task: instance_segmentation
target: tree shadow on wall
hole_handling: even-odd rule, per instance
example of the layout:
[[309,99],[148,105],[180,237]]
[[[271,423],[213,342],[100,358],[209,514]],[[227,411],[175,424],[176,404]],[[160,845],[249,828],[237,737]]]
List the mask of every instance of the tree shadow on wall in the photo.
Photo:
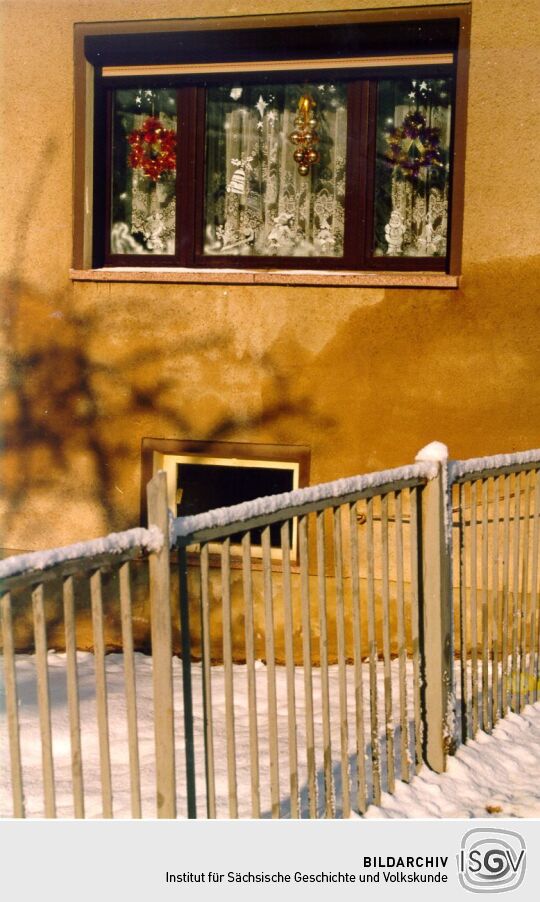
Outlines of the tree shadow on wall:
[[[26,282],[15,262],[3,286],[5,349],[2,380],[1,431],[3,444],[1,489],[4,511],[4,530],[8,534],[16,517],[42,493],[56,493],[59,502],[73,498],[74,479],[85,484],[89,503],[98,506],[107,530],[121,529],[133,524],[133,491],[130,499],[121,498],[127,466],[132,475],[142,435],[209,440],[242,440],[292,417],[316,427],[327,428],[329,421],[318,414],[310,397],[298,395],[290,375],[270,356],[248,361],[253,377],[265,385],[265,397],[272,399],[244,413],[223,390],[212,422],[199,420],[186,377],[194,361],[213,359],[218,382],[220,370],[241,366],[234,350],[234,334],[208,329],[202,336],[182,335],[161,347],[153,334],[137,335],[137,342],[122,341],[109,356],[96,342],[96,334],[104,335],[105,304],[87,310],[73,303],[72,287],[53,292]],[[24,260],[30,204],[20,215],[18,260]],[[202,367],[200,389],[210,388],[219,396],[219,385],[204,386],[210,377]],[[33,206],[42,185],[37,179],[30,189]],[[48,166],[55,152],[52,146],[46,153]]]

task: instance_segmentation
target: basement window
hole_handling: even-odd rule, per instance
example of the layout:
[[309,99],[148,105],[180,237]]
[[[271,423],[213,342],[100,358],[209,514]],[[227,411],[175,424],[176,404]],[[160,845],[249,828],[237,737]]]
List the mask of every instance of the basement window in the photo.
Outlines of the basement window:
[[[151,475],[159,470],[165,470],[167,477],[169,508],[175,516],[189,516],[205,512],[215,508],[232,506],[260,497],[292,491],[309,484],[309,450],[304,446],[265,445],[219,442],[210,443],[167,440],[143,439],[143,489]],[[270,526],[270,542],[274,557],[281,552],[280,523]],[[262,528],[251,529],[252,552],[260,557]],[[232,549],[240,544],[242,533],[231,535]],[[292,554],[296,557],[296,523],[293,523]]]
[[[150,35],[121,33],[121,22],[110,35],[80,32],[79,51],[94,68],[93,133],[93,210],[80,217],[93,267],[230,269],[456,271],[459,259],[461,219],[464,77],[458,61],[463,33],[463,7],[454,7],[444,15],[424,7],[422,20],[416,10],[404,10],[385,22],[338,14],[327,28],[318,27],[316,17],[304,16],[302,26],[263,25],[253,16],[239,29],[226,20],[223,29],[164,30]],[[82,257],[84,240],[76,237]]]

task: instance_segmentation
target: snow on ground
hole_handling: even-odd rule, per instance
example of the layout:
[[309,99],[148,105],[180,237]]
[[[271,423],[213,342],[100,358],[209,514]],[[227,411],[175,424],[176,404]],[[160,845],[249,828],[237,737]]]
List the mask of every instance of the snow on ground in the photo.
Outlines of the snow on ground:
[[380,807],[370,806],[365,817],[378,818],[465,818],[490,816],[540,818],[540,702],[526,707],[520,716],[511,713],[498,723],[491,736],[479,730],[475,738],[459,748],[455,757],[450,758],[447,773],[440,775],[434,773],[424,766],[410,784],[399,782],[393,795],[385,793]]
[[[529,817],[540,816],[540,704],[527,708],[522,718],[512,715],[498,725],[492,736],[480,733],[450,761],[448,773],[440,776],[425,768],[408,784],[398,782],[395,795],[384,794],[381,808],[369,807],[368,817],[453,817],[486,816],[490,805],[495,815]],[[43,790],[34,655],[17,655],[17,668],[24,790],[27,817],[43,817]],[[124,693],[123,655],[111,653],[106,660],[114,810],[114,817],[130,817],[129,765]],[[68,712],[64,654],[51,651],[48,656],[58,817],[73,817]],[[96,708],[94,658],[91,653],[78,652],[78,663],[86,817],[102,816]],[[143,817],[156,816],[151,657],[136,654],[138,721]],[[236,763],[239,816],[251,815],[249,737],[246,665],[234,665]],[[212,668],[217,817],[228,817],[227,742],[224,667]],[[256,664],[257,712],[262,816],[269,816],[271,807],[268,720],[268,670],[262,662]],[[285,668],[276,666],[276,678],[281,814],[286,818],[290,813],[287,679]],[[199,817],[206,814],[203,735],[202,672],[200,664],[192,665],[197,800]],[[339,669],[335,666],[329,668],[333,792],[337,816],[342,810],[339,690]],[[296,715],[301,816],[308,815],[307,764],[303,668],[295,668]],[[181,660],[174,658],[178,816],[186,816],[186,789],[184,756]],[[321,670],[313,668],[313,696],[318,803],[318,815],[324,814],[323,738]],[[0,682],[0,817],[10,817],[9,761],[4,692]],[[346,667],[348,735],[347,758],[353,805],[356,797],[356,722],[353,666]],[[384,664],[378,663],[377,694],[383,789],[386,785],[386,742],[384,734]],[[365,756],[368,785],[372,783],[369,712],[369,668],[363,664]],[[398,661],[393,661],[392,672],[394,724],[398,721],[399,703]],[[409,757],[413,757],[414,737],[410,668],[408,669]],[[399,732],[395,731],[396,777],[401,775]]]

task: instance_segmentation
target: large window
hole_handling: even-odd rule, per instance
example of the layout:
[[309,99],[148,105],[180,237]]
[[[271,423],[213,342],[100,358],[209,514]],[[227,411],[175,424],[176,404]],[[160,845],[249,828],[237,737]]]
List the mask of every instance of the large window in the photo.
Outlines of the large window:
[[457,153],[456,123],[463,115],[458,74],[459,17],[429,19],[420,23],[412,19],[387,25],[336,25],[326,30],[310,27],[211,32],[153,36],[151,49],[138,38],[92,36],[85,39],[86,58],[96,63],[93,158],[93,266],[141,267],[252,268],[450,271],[451,250],[456,251],[462,174]]

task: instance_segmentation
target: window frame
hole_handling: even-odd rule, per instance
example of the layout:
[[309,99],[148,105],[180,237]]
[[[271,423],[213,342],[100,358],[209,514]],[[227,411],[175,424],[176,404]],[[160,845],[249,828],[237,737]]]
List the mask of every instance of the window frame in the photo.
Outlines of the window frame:
[[[317,271],[358,274],[393,273],[456,275],[460,273],[463,200],[464,133],[470,8],[467,3],[443,7],[421,7],[365,13],[307,14],[295,16],[241,17],[159,23],[110,23],[106,25],[76,27],[77,63],[76,120],[74,248],[74,269],[90,269],[190,270],[201,273],[224,270],[242,272],[308,271],[316,275]],[[451,65],[380,68],[305,68],[290,72],[277,69],[265,75],[266,80],[298,81],[343,78],[349,82],[348,121],[347,156],[346,231],[344,257],[291,257],[236,255],[232,256],[203,254],[195,245],[202,240],[204,208],[204,92],[200,75],[160,76],[161,84],[151,75],[102,77],[102,69],[81,58],[87,36],[123,32],[139,34],[164,30],[215,30],[217,20],[225,31],[253,27],[259,28],[305,26],[328,19],[334,22],[391,22],[440,19],[459,20],[458,38]],[[393,257],[372,255],[374,199],[376,96],[376,81],[389,76],[453,77],[452,120],[447,253],[445,257]],[[106,249],[109,228],[106,198],[110,188],[110,141],[106,142],[108,153],[103,160],[102,149],[111,124],[111,104],[106,105],[107,117],[101,116],[106,96],[116,88],[136,85],[175,87],[188,102],[178,107],[178,153],[186,162],[185,175],[178,186],[177,198],[185,192],[184,202],[177,203],[177,256],[153,255],[111,255]],[[258,82],[262,76],[251,68],[244,72],[237,66],[230,80]],[[204,74],[205,86],[227,78],[227,74]],[[93,123],[93,142],[89,153],[88,127]],[[80,133],[83,117],[85,141],[81,149]],[[81,182],[84,187],[84,207],[81,211]],[[81,179],[81,163],[84,159],[83,175]]]
[[[164,469],[170,476],[181,463],[197,463],[210,466],[252,467],[257,466],[270,469],[285,469],[293,471],[293,489],[308,487],[310,478],[311,451],[309,446],[259,443],[169,439],[161,439],[144,437],[141,444],[140,520],[143,527],[148,525],[146,486],[156,471]],[[291,532],[291,563],[298,563],[297,523],[295,517]],[[176,517],[177,495],[177,485],[168,478],[168,503]],[[262,559],[262,546],[252,545],[251,554],[254,559]],[[233,560],[241,555],[241,546],[234,544],[230,546]],[[271,547],[271,559],[281,559],[281,549]],[[219,546],[209,544],[211,554],[219,551]]]

